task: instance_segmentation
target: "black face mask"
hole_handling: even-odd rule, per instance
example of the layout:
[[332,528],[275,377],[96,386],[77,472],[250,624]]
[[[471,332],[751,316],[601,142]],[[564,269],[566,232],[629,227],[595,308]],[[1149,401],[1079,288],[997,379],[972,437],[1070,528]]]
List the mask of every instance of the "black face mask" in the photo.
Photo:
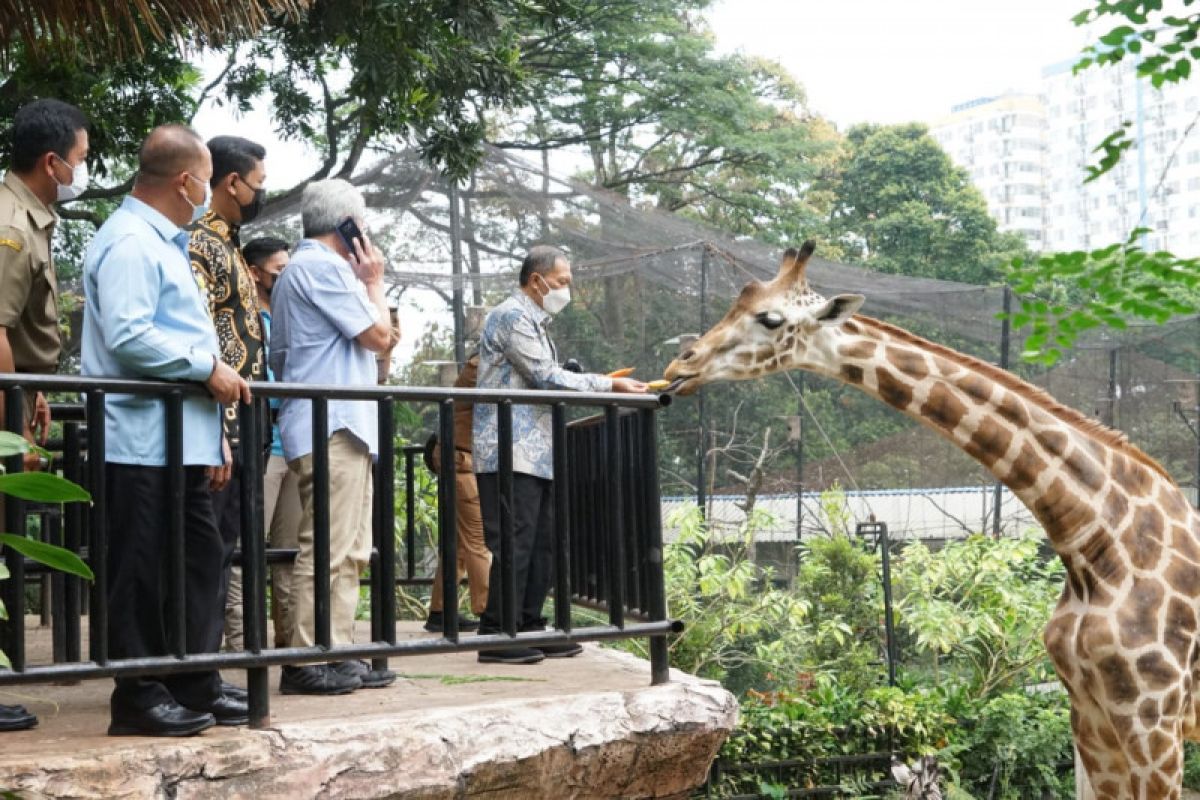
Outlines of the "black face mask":
[[253,198],[249,204],[240,205],[241,220],[242,224],[248,223],[254,220],[261,212],[265,203],[266,197],[266,191],[262,187],[256,190]]

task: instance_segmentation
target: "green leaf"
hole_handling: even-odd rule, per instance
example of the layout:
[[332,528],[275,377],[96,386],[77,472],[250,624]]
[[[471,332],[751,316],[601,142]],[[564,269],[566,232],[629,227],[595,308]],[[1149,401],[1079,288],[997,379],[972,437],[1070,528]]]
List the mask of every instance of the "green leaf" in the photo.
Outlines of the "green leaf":
[[38,472],[26,472],[0,475],[0,493],[8,494],[25,500],[52,503],[77,502],[91,502],[91,495],[86,490],[74,483],[56,475]]
[[0,458],[5,458],[20,454],[26,453],[30,448],[30,443],[23,437],[9,431],[0,431]]
[[0,533],[0,544],[6,545],[24,556],[57,570],[89,580],[94,578],[93,572],[76,554],[62,547],[7,533]]

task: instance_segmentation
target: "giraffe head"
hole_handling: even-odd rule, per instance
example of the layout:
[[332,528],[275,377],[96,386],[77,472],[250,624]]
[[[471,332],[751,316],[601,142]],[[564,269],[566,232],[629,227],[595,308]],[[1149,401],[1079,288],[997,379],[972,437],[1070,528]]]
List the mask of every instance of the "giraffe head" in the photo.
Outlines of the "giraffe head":
[[768,283],[754,282],[744,287],[730,311],[713,327],[669,365],[664,374],[679,394],[690,394],[706,383],[722,380],[745,380],[789,369],[806,369],[820,372],[834,371],[836,329],[856,312],[865,299],[859,294],[846,294],[827,299],[811,290],[805,277],[805,267],[815,248],[814,241],[808,241],[798,250],[789,248],[784,255],[778,275]]

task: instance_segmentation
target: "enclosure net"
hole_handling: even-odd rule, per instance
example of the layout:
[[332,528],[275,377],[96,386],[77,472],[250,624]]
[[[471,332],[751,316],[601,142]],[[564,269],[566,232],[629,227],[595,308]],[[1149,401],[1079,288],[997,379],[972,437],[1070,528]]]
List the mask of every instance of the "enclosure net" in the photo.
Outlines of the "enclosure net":
[[[392,293],[425,290],[445,304],[448,327],[450,296],[461,290],[467,304],[492,305],[515,287],[515,268],[532,243],[551,243],[568,249],[574,266],[574,304],[555,322],[554,335],[564,356],[575,355],[594,371],[634,365],[640,378],[657,376],[676,351],[675,336],[701,331],[723,315],[735,294],[750,280],[770,279],[776,272],[781,250],[757,241],[732,238],[685,217],[632,203],[626,197],[552,174],[546,166],[491,148],[470,181],[458,190],[462,276],[451,274],[452,218],[448,185],[411,153],[382,159],[357,179],[368,199],[370,228],[388,256]],[[663,414],[663,493],[694,496],[701,480],[715,503],[744,505],[747,492],[767,500],[774,494],[818,491],[836,485],[852,490],[988,486],[992,479],[981,467],[945,441],[856,390],[795,372],[749,383],[706,388],[703,402],[681,399]],[[1092,332],[1051,369],[1036,368],[1020,361],[1021,338],[1014,334],[1008,349],[1011,368],[1065,403],[1125,431],[1131,440],[1159,460],[1182,485],[1195,487],[1197,466],[1196,412],[1200,351],[1200,319],[1183,318],[1166,325]],[[881,273],[821,259],[819,250],[807,269],[811,284],[823,294],[859,293],[868,297],[863,311],[990,362],[1001,363],[1003,289]],[[255,229],[298,236],[297,200],[279,206]],[[813,496],[812,522],[804,521],[805,530],[820,525]],[[780,527],[797,530],[795,514]]]

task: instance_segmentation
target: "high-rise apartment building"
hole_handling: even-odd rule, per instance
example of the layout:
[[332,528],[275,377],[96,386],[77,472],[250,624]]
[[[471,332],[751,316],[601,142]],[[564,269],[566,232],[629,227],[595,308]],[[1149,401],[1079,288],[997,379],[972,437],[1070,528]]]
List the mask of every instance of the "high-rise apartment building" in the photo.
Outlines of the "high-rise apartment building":
[[[1154,89],[1148,80],[1135,78],[1136,63],[1128,58],[1116,65],[1072,72],[1073,59],[1044,69],[1037,94],[1011,94],[964,103],[931,126],[931,132],[955,162],[969,171],[1001,229],[1023,232],[1033,249],[1051,251],[1093,249],[1124,240],[1134,228],[1149,228],[1143,243],[1149,249],[1168,249],[1182,257],[1200,254],[1200,88],[1200,79]],[[1132,144],[1114,170],[1094,182],[1086,183],[1087,167],[1100,161],[1093,148],[1125,122]]]

